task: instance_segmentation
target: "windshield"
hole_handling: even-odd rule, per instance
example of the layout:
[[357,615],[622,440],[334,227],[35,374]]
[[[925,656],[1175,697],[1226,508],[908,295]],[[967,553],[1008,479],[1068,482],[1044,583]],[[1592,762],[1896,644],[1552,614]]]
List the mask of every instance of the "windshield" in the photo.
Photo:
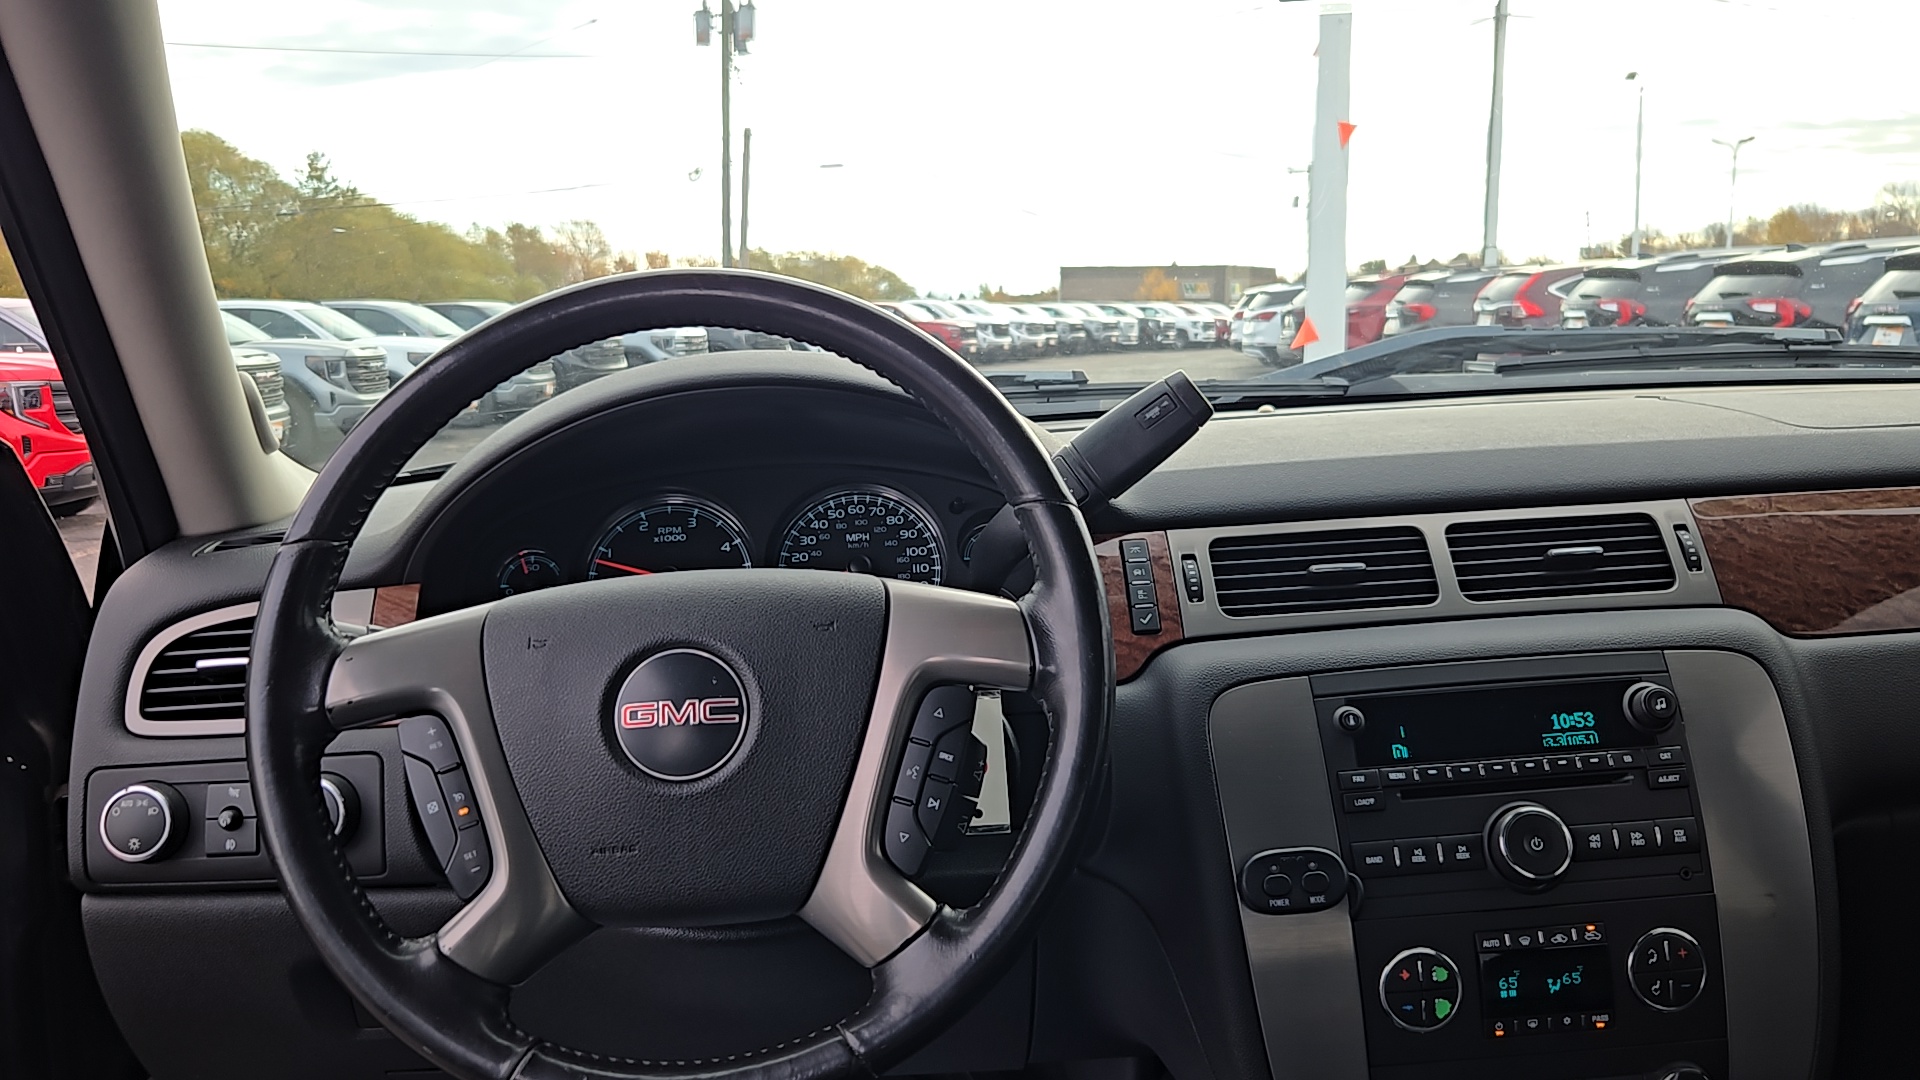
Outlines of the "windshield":
[[1865,291],[1861,297],[1862,304],[1893,302],[1920,298],[1920,269],[1910,270],[1892,270],[1887,272]]
[[37,313],[30,304],[7,304],[10,313],[17,319],[31,328],[34,333],[44,341],[45,335]]
[[1786,297],[1798,295],[1802,290],[1803,278],[1788,274],[1731,274],[1713,277],[1696,297],[1697,301],[1729,300],[1756,297]]
[[242,345],[269,339],[269,335],[258,328],[228,312],[222,311],[220,315],[225,329],[228,345]]
[[338,311],[318,305],[306,305],[298,310],[299,315],[316,326],[333,339],[348,341],[375,336],[372,330]]
[[[1678,0],[1608,12],[1620,32],[1595,33],[1591,10],[1547,5],[1510,16],[1495,110],[1493,5],[1485,0],[1357,0],[1348,6],[1209,0],[1174,6],[1070,0],[949,7],[757,0],[749,33],[710,3],[705,33],[690,32],[688,7],[509,0],[294,0],[263,6],[224,0],[158,0],[176,118],[215,293],[225,302],[313,302],[299,311],[235,307],[231,341],[378,338],[390,387],[450,338],[502,309],[602,275],[675,267],[742,266],[812,281],[932,321],[967,321],[983,332],[942,338],[1034,415],[1069,415],[1076,395],[1094,412],[1176,369],[1224,404],[1246,384],[1370,346],[1410,342],[1490,318],[1503,330],[1514,302],[1536,269],[1555,268],[1532,299],[1553,325],[1557,300],[1633,299],[1648,326],[1692,326],[1684,305],[1733,301],[1701,331],[1842,325],[1854,300],[1904,298],[1920,273],[1881,274],[1880,262],[1822,268],[1824,246],[1863,243],[1888,252],[1920,246],[1920,174],[1902,104],[1913,95],[1900,63],[1859,63],[1834,79],[1805,68],[1806,38],[1780,27],[1866,27],[1889,43],[1920,32],[1920,10],[1852,0]],[[628,366],[707,363],[708,352],[807,346],[738,327],[638,327],[540,360],[415,462],[452,461],[504,420]],[[281,361],[293,409],[384,390],[286,346]],[[1808,273],[1706,276],[1714,258],[1792,255]],[[419,140],[419,117],[483,116],[496,138]],[[1343,161],[1341,190],[1310,190],[1317,153]],[[1016,373],[1083,377],[1031,394]],[[1661,276],[1654,259],[1698,253],[1688,272]],[[1632,262],[1644,277],[1560,274]],[[338,442],[287,447],[317,465]],[[1490,125],[1501,133],[1498,175],[1488,175]],[[1772,313],[1743,306],[1772,296],[1797,301]],[[728,71],[724,141],[717,66]],[[1906,338],[1883,354],[1920,355]],[[1309,278],[1334,294],[1316,307]]]
[[1633,298],[1639,291],[1642,281],[1637,277],[1615,276],[1590,276],[1582,279],[1569,293],[1569,298],[1584,300],[1619,299]]

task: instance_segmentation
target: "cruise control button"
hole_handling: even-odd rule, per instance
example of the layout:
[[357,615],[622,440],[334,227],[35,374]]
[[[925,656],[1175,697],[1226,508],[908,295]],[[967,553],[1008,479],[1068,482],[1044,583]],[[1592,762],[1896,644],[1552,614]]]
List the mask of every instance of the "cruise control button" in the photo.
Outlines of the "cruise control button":
[[401,749],[408,756],[424,761],[437,773],[461,764],[456,742],[444,722],[437,717],[410,717],[400,721],[398,726]]
[[883,847],[889,859],[900,872],[909,876],[919,873],[930,846],[919,825],[914,804],[897,801],[890,803],[886,824]]
[[478,810],[467,774],[463,767],[457,766],[439,776],[440,788],[446,802],[448,814],[458,829],[465,830],[479,824]]
[[491,853],[484,829],[466,829],[459,832],[457,845],[446,872],[455,893],[463,900],[469,900],[481,890],[491,873]]
[[429,764],[417,758],[408,756],[403,758],[410,796],[417,816],[423,827],[440,869],[445,870],[454,852],[456,828],[448,812],[439,787],[438,781]]

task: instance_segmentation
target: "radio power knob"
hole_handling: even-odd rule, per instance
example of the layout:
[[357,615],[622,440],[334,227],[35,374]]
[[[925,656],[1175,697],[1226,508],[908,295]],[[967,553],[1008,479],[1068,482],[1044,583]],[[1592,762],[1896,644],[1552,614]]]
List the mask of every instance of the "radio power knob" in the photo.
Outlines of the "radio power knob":
[[1561,818],[1545,807],[1534,803],[1514,803],[1496,812],[1487,825],[1486,845],[1493,868],[1511,883],[1527,889],[1542,889],[1552,884],[1570,865],[1573,847],[1571,833]]

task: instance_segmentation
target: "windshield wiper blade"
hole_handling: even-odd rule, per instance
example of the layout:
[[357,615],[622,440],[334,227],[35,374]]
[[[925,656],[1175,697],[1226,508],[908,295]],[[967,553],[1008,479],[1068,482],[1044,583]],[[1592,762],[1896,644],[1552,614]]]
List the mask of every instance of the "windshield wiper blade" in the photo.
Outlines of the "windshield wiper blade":
[[1262,379],[1240,380],[1204,379],[1196,381],[1196,386],[1218,409],[1298,402],[1321,401],[1346,397],[1351,387],[1347,380],[1326,376],[1311,381],[1283,382],[1266,381]]
[[1468,361],[1479,361],[1487,354],[1531,356],[1669,352],[1698,351],[1726,345],[1771,346],[1833,346],[1841,343],[1838,330],[1807,328],[1653,328],[1526,329],[1476,326],[1436,328],[1379,340],[1318,361],[1312,361],[1262,376],[1253,381],[1290,384],[1336,377],[1355,384],[1397,375],[1464,371]]

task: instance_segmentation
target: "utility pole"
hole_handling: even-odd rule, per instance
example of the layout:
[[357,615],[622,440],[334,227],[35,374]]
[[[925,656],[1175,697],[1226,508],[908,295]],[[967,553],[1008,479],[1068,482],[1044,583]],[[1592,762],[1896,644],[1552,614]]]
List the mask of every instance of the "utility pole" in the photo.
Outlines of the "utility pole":
[[[722,145],[721,150],[721,222],[722,240],[720,262],[724,268],[735,265],[732,239],[730,90],[733,59],[736,50],[744,55],[754,35],[755,10],[752,0],[745,0],[737,9],[732,0],[721,0],[720,19],[720,62],[721,73],[720,102]],[[711,42],[713,13],[704,0],[701,8],[694,13],[697,45],[705,46]]]
[[[1630,241],[1630,257],[1639,259],[1641,242],[1641,191],[1644,125],[1644,84],[1639,84],[1636,125],[1633,226]],[[1625,78],[1631,82],[1637,79],[1637,72],[1629,72]]]
[[1508,15],[1508,0],[1496,0],[1494,19],[1494,45],[1492,90],[1487,147],[1482,263],[1485,268],[1498,267],[1500,260],[1497,238],[1499,190],[1503,129],[1503,100],[1505,44]]
[[735,13],[731,0],[721,0],[721,28],[720,51],[721,85],[720,89],[722,142],[721,155],[721,223],[722,233],[721,264],[724,268],[733,266],[731,218],[730,92]]
[[1734,245],[1735,195],[1737,184],[1737,168],[1738,154],[1741,147],[1756,137],[1748,136],[1733,141],[1713,139],[1714,143],[1730,148],[1731,154],[1731,163],[1729,193],[1729,208],[1726,229],[1726,249],[1730,251]]
[[748,222],[750,187],[751,145],[751,127],[743,129],[743,144],[739,255],[741,264],[750,268],[751,261],[748,240]]

